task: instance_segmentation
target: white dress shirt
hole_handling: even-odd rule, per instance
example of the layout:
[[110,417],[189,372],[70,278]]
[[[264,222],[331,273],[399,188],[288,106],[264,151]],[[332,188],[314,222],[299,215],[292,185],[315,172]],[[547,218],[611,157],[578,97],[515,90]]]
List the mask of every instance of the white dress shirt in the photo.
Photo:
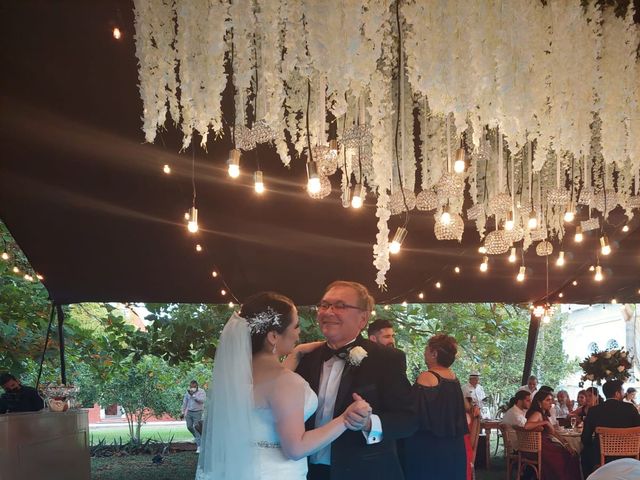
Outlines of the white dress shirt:
[[538,388],[537,388],[532,391],[531,391],[527,385],[523,385],[517,390],[520,391],[525,391],[530,392],[532,398],[534,397],[538,390]]
[[[318,396],[318,407],[316,411],[315,422],[316,428],[326,424],[334,418],[334,411],[337,395],[346,361],[335,356],[324,362],[320,380]],[[371,414],[371,430],[368,434],[362,431],[367,444],[379,443],[382,439],[382,427],[379,415]],[[310,456],[310,463],[317,464],[331,465],[331,446],[330,444]]]
[[513,405],[510,409],[507,410],[502,418],[501,422],[511,428],[515,426],[525,427],[524,426],[526,423],[526,411],[521,409],[517,405]]
[[462,388],[465,397],[471,397],[472,401],[475,406],[481,406],[481,402],[487,398],[487,397],[483,388],[479,383],[475,387],[469,383],[466,383]]

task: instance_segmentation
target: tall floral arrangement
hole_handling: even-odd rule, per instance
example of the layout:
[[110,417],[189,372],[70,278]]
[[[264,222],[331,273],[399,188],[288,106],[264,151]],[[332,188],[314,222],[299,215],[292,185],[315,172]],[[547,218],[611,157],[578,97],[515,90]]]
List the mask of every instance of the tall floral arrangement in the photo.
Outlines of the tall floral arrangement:
[[587,381],[596,382],[599,386],[603,381],[618,380],[625,382],[630,376],[629,370],[632,365],[632,359],[628,352],[623,349],[615,349],[611,350],[606,350],[597,352],[584,359],[579,365],[583,369],[584,373],[581,377],[583,381]]

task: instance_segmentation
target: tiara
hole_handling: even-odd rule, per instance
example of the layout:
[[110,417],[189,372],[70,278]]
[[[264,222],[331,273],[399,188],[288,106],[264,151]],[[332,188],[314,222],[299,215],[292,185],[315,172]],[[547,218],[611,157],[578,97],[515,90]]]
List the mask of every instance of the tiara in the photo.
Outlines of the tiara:
[[256,314],[250,317],[246,318],[249,328],[251,334],[261,334],[273,329],[283,326],[280,320],[281,314],[275,311],[270,306],[264,311]]

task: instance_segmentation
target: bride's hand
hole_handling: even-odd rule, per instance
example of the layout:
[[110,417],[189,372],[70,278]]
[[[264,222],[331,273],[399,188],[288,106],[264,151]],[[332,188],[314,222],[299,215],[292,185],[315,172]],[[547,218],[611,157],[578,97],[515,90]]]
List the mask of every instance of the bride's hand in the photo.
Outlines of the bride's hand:
[[343,414],[345,425],[348,429],[356,431],[370,429],[370,417],[372,409],[368,402],[361,398],[358,394],[354,393],[353,395],[354,401],[345,411]]
[[312,352],[324,344],[326,342],[320,341],[313,342],[305,343],[300,344],[295,347],[293,352],[300,357]]

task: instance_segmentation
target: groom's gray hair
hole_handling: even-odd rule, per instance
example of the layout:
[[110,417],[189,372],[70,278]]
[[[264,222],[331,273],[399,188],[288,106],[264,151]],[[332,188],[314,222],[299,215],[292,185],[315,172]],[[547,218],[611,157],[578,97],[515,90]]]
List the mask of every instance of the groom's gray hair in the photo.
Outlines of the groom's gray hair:
[[362,284],[357,282],[349,281],[338,280],[333,282],[327,286],[324,293],[335,287],[347,287],[352,289],[357,292],[358,298],[358,306],[364,310],[366,310],[369,316],[375,305],[375,302],[373,297],[369,292],[367,288]]

